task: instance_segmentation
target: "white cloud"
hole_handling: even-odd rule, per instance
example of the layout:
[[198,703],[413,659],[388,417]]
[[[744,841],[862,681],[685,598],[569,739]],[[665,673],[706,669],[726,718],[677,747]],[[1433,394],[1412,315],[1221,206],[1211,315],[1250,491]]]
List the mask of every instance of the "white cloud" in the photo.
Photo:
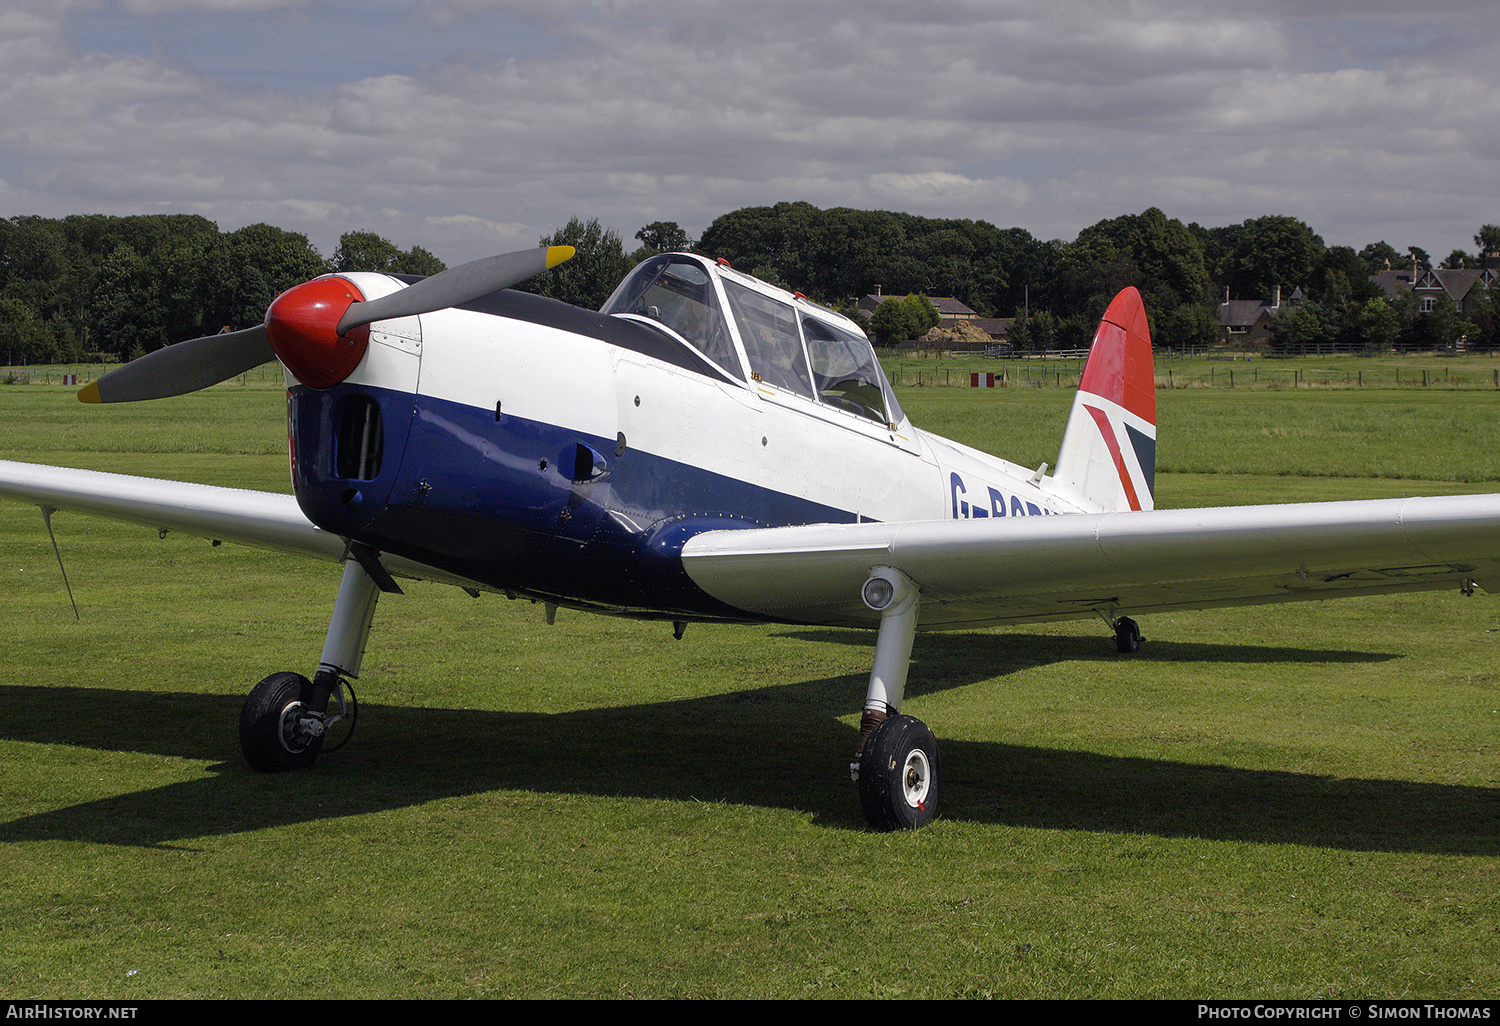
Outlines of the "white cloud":
[[[1495,4],[1437,0],[1412,13],[1409,4],[1150,0],[1051,3],[752,0],[669,9],[643,0],[438,0],[420,5],[288,0],[129,0],[111,8],[155,43],[77,46],[69,18],[93,5],[19,0],[0,14],[0,196],[9,214],[192,209],[231,227],[261,219],[307,233],[327,253],[346,229],[367,227],[457,262],[518,239],[523,246],[575,215],[601,217],[626,239],[650,220],[676,220],[695,235],[715,216],[739,206],[797,199],[1017,224],[1042,237],[1069,236],[1095,220],[1158,206],[1173,216],[1220,225],[1271,212],[1302,216],[1329,240],[1362,246],[1396,223],[1411,233],[1389,241],[1447,252],[1496,216],[1490,196],[1500,154],[1492,136],[1499,75],[1487,47],[1500,23]],[[340,52],[339,18],[360,18],[362,42],[388,45],[334,85],[297,78],[298,61],[266,58],[264,84],[236,85],[179,35],[151,35],[190,14],[207,34],[252,10],[274,14],[257,45],[295,37],[298,47]],[[1427,204],[1433,235],[1402,218]],[[420,33],[421,60],[393,60]]]
[[211,14],[259,12],[305,8],[311,5],[315,0],[119,0],[119,8],[127,14],[138,16],[154,16],[187,13],[202,13]]

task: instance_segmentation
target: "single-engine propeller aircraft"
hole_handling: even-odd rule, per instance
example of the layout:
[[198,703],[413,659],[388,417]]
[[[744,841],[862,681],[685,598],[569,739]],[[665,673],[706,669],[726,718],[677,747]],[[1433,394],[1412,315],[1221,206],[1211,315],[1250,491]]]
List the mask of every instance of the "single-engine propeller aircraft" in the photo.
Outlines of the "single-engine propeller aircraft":
[[379,594],[399,590],[398,577],[432,580],[561,606],[668,621],[746,621],[876,628],[878,635],[852,771],[867,820],[878,829],[921,826],[936,814],[941,782],[939,747],[927,726],[900,712],[915,632],[1100,616],[1123,653],[1140,647],[1139,614],[1446,587],[1470,590],[1500,578],[1500,495],[1154,511],[1155,388],[1147,320],[1138,292],[1127,288],[1109,306],[1091,348],[1053,472],[1026,468],[918,430],[907,420],[862,331],[834,312],[697,254],[661,254],[635,267],[598,313],[508,289],[573,254],[556,247],[479,260],[424,279],[377,273],[328,274],[283,292],[257,327],[172,345],[112,371],[79,392],[84,401],[115,403],[189,393],[276,358],[285,368],[293,496],[0,462],[0,493],[51,510],[70,510],[343,562],[343,575],[316,673],[274,672],[249,692],[239,723],[242,752],[258,771],[310,767],[334,724],[355,714],[352,694]]

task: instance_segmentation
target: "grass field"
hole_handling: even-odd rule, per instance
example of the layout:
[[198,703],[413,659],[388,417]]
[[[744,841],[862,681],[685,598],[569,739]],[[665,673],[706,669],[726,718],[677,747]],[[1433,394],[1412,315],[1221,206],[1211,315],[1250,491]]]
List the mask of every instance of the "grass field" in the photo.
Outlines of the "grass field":
[[[1205,356],[1187,356],[1170,352],[1156,353],[1156,378],[1161,389],[1290,389],[1313,388],[1352,389],[1500,389],[1500,354],[1390,353],[1271,359],[1246,353]],[[995,373],[1012,388],[1053,387],[1076,388],[1084,361],[1080,358],[1019,358],[989,359],[980,354],[916,349],[881,359],[891,381],[899,386],[969,388],[970,373]]]
[[[1096,623],[918,638],[906,706],[940,736],[946,772],[943,818],[915,834],[868,833],[846,774],[874,636],[828,629],[693,627],[676,643],[668,627],[563,612],[550,628],[538,607],[419,583],[381,600],[359,690],[365,705],[354,742],[304,775],[256,776],[241,762],[234,729],[244,692],[265,673],[315,663],[337,584],[337,567],[59,514],[53,519],[82,618],[75,621],[38,511],[0,504],[0,817],[0,994],[8,998],[333,997],[1029,997],[1492,998],[1500,993],[1500,680],[1498,599],[1445,593],[1145,618],[1143,654],[1122,660]],[[1161,392],[1158,499],[1165,506],[1500,490],[1500,395],[1488,390],[1184,389]],[[0,457],[286,490],[281,391],[251,383],[135,407],[81,407],[62,386],[0,384]],[[1029,464],[1054,461],[1069,398],[1067,391],[907,388],[901,398],[916,423]]]

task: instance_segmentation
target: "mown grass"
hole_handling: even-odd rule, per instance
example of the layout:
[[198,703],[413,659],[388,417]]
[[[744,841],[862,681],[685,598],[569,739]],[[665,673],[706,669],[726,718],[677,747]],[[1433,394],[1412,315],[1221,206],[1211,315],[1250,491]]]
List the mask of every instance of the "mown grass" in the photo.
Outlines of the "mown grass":
[[[1496,480],[1500,463],[1500,391],[1372,390],[1253,391],[1159,390],[1157,469],[1162,474],[1258,475],[1291,478],[1393,479],[1417,482],[1480,482]],[[900,399],[907,414],[921,426],[1031,467],[1055,462],[1072,393],[1032,389],[923,389],[908,389]],[[1347,486],[1309,480],[1305,490],[1294,481],[1285,482],[1288,488],[1322,493]],[[1173,488],[1159,488],[1162,503],[1177,502]],[[1358,497],[1362,485],[1354,484],[1352,497]]]
[[[1500,354],[1385,353],[1325,356],[1304,356],[1272,359],[1249,353],[1198,356],[1161,351],[1155,354],[1155,376],[1160,389],[1318,389],[1479,390],[1500,388]],[[1085,360],[1074,357],[987,358],[983,354],[934,350],[888,352],[881,361],[891,381],[901,387],[969,388],[971,373],[995,374],[1007,388],[1076,388]]]
[[[564,613],[548,628],[538,607],[419,584],[382,599],[359,687],[365,710],[352,745],[303,775],[256,776],[240,763],[234,726],[244,691],[266,672],[315,662],[337,582],[337,568],[64,515],[53,518],[83,618],[75,623],[37,510],[3,504],[0,518],[0,872],[0,992],[11,998],[306,997],[1494,997],[1500,908],[1498,610],[1494,597],[1436,594],[1147,618],[1143,656],[1120,660],[1096,623],[919,638],[907,705],[943,739],[944,818],[916,834],[869,834],[845,774],[873,647],[866,633],[787,628],[694,627],[677,643],[665,626]],[[1491,400],[1474,391],[1420,400],[1402,392],[1162,392],[1159,498],[1165,506],[1498,489]],[[230,387],[132,408],[82,408],[65,388],[0,386],[0,457],[285,490],[284,416],[277,388]],[[916,422],[1030,464],[1055,460],[1068,393],[908,389],[901,398]]]

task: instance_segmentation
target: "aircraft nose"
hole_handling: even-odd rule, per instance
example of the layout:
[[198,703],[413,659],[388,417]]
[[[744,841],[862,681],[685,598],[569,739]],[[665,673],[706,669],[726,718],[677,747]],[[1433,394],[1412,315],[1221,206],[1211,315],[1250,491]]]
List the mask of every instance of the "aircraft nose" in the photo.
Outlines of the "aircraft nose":
[[366,301],[363,295],[350,281],[334,276],[324,276],[291,288],[276,298],[266,312],[265,324],[268,338],[277,357],[300,382],[319,389],[328,388],[344,380],[362,360],[369,345],[369,327],[361,325],[340,336],[337,330],[338,321],[352,303]]

